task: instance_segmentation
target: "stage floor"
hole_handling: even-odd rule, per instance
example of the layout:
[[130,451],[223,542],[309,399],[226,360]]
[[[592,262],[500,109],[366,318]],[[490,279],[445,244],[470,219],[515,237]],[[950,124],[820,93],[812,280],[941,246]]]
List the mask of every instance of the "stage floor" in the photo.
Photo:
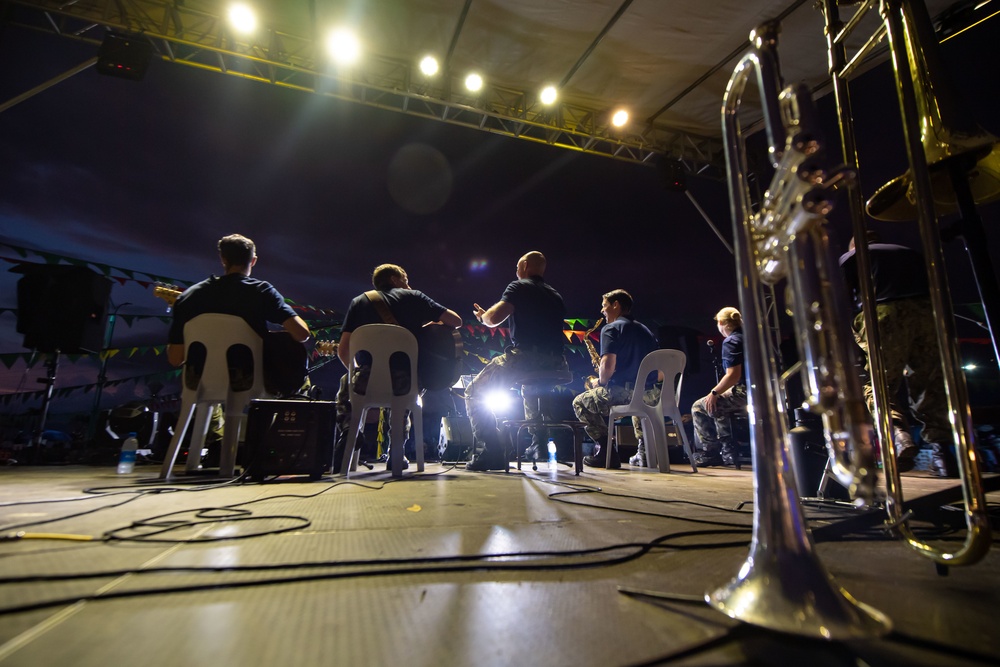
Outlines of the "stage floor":
[[[671,475],[636,469],[588,470],[578,478],[563,464],[552,474],[543,462],[538,472],[474,473],[437,464],[394,481],[384,469],[362,470],[350,480],[287,478],[267,484],[212,484],[207,477],[168,485],[153,484],[158,468],[141,465],[133,475],[118,476],[112,467],[32,467],[0,469],[0,532],[25,531],[29,537],[0,543],[0,665],[376,665],[436,666],[441,665],[971,665],[996,664],[1000,651],[1000,552],[995,543],[981,563],[938,575],[932,562],[877,529],[883,517],[832,504],[806,504],[818,555],[835,580],[859,600],[886,613],[895,630],[884,638],[838,642],[803,640],[739,623],[702,603],[623,593],[622,589],[697,598],[735,578],[747,556],[753,515],[752,484],[751,470],[675,468]],[[936,509],[957,483],[920,474],[903,476],[907,500],[925,501],[917,513],[925,530],[952,551],[962,546],[962,513]],[[798,570],[794,557],[783,566],[789,574],[766,588],[777,597]],[[995,525],[998,491],[988,494]]]

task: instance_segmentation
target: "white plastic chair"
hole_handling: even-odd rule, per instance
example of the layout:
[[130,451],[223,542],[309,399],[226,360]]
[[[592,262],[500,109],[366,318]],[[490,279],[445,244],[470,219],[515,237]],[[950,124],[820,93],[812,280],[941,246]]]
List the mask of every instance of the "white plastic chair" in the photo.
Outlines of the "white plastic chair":
[[[184,436],[193,419],[194,423],[185,472],[192,473],[198,469],[213,409],[218,404],[225,404],[225,423],[220,455],[220,476],[233,476],[236,452],[248,402],[265,394],[262,361],[262,338],[241,317],[207,312],[194,318],[184,325],[185,359],[189,357],[191,346],[197,343],[205,347],[205,364],[197,386],[191,387],[184,381],[178,421],[160,472],[160,479],[169,479]],[[251,388],[244,391],[232,391],[227,355],[235,346],[244,346],[249,349],[253,360],[253,376]]]
[[[697,472],[697,468],[692,458],[693,452],[682,423],[680,411],[677,403],[681,388],[686,360],[684,352],[673,349],[658,349],[645,356],[640,365],[631,402],[626,405],[612,406],[610,411],[607,450],[607,467],[611,464],[612,435],[615,420],[620,417],[637,416],[642,419],[646,447],[647,465],[651,467],[658,466],[660,472],[670,472],[670,467],[664,417],[669,417],[675,426],[690,460],[693,472]],[[659,402],[654,405],[647,405],[643,399],[646,378],[653,372],[663,373],[663,382]],[[677,378],[676,390],[673,382]]]
[[[357,467],[358,454],[355,450],[357,435],[365,420],[368,410],[372,408],[390,408],[390,442],[389,447],[390,465],[393,477],[401,477],[404,451],[406,410],[412,413],[412,423],[418,472],[423,472],[425,467],[422,431],[422,409],[418,400],[419,392],[417,383],[418,345],[415,337],[410,331],[398,325],[382,324],[372,324],[359,327],[351,333],[350,342],[352,357],[348,372],[351,407],[351,423],[341,469],[347,478]],[[409,393],[394,396],[392,376],[390,368],[390,357],[399,351],[407,356],[410,369]],[[357,354],[366,350],[371,356],[371,367],[364,395],[356,393],[353,379],[357,365]]]

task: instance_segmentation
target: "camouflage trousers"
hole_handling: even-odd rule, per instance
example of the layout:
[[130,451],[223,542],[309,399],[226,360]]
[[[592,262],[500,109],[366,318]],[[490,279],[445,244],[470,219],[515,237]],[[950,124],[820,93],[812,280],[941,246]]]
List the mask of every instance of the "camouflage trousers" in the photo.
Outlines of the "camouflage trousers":
[[[880,346],[893,424],[908,430],[909,421],[906,412],[899,404],[900,391],[905,380],[909,411],[923,425],[921,435],[925,442],[946,445],[953,441],[948,412],[948,405],[938,351],[937,339],[930,302],[928,298],[919,299],[913,298],[877,304],[876,308]],[[865,366],[870,378],[863,388],[868,409],[874,414],[873,390],[871,385],[869,351],[862,312],[854,320],[855,339],[866,355]]]
[[729,416],[746,408],[748,402],[747,397],[747,389],[745,385],[737,385],[730,391],[717,396],[716,407],[716,414],[710,415],[706,410],[704,397],[694,402],[691,413],[695,431],[704,451],[713,454],[720,452],[723,448],[732,446],[732,434]]
[[[619,385],[613,385],[609,387],[599,386],[584,392],[575,397],[573,401],[573,408],[577,418],[588,425],[584,428],[594,443],[606,444],[608,433],[608,419],[611,407],[628,404],[632,400],[633,390]],[[643,399],[647,405],[654,405],[659,399],[661,390],[658,385],[644,392]],[[633,416],[632,423],[637,441],[643,437],[641,419]]]
[[[551,355],[521,350],[514,348],[494,357],[480,373],[474,378],[465,391],[467,413],[470,420],[476,447],[499,448],[500,440],[496,417],[487,404],[487,397],[491,392],[509,390],[516,378],[526,372],[554,370],[568,370],[567,362],[562,355]],[[540,417],[537,402],[532,400],[524,400],[524,419],[536,419]]]

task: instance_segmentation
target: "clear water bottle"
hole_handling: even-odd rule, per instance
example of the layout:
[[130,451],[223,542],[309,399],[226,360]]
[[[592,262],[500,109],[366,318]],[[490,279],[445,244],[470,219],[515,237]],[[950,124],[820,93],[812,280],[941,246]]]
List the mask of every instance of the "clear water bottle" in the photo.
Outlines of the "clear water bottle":
[[548,464],[551,470],[556,467],[557,463],[556,453],[557,453],[556,445],[553,439],[549,437],[547,444],[548,460]]
[[138,447],[138,443],[135,432],[128,435],[123,444],[120,454],[117,470],[118,474],[128,474],[133,472],[136,458],[136,452]]

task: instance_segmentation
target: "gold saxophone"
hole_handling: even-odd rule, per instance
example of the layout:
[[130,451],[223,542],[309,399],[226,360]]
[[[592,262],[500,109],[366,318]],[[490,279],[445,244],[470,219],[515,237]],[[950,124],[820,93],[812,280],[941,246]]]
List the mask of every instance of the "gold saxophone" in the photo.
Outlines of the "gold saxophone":
[[599,318],[593,327],[587,331],[584,337],[584,342],[590,355],[592,364],[595,372],[597,376],[592,375],[587,377],[585,381],[585,388],[589,390],[598,386],[599,377],[600,357],[590,339],[591,334],[600,327],[603,322],[603,318]]

